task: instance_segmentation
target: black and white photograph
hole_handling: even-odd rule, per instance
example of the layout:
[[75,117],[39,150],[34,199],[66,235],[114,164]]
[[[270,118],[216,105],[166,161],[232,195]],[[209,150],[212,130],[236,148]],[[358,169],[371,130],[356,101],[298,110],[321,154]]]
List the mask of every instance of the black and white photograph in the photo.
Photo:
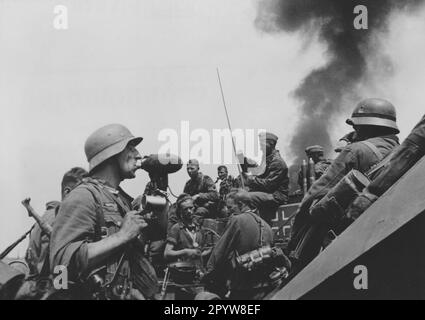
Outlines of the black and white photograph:
[[250,318],[268,314],[284,300],[425,300],[425,0],[0,0],[0,169],[0,300],[141,300],[163,319],[243,316]]

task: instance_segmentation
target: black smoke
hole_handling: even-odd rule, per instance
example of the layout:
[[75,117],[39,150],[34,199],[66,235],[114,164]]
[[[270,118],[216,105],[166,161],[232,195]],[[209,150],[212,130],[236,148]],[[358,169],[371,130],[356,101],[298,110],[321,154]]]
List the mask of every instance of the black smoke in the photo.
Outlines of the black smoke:
[[[329,131],[336,116],[348,110],[344,108],[346,104],[344,99],[349,97],[353,100],[364,98],[356,91],[359,84],[364,78],[366,71],[368,58],[377,54],[373,39],[373,35],[385,33],[391,14],[398,10],[413,10],[418,8],[425,0],[278,0],[260,0],[257,18],[255,22],[257,27],[266,32],[299,32],[306,37],[318,32],[319,39],[327,45],[327,53],[329,60],[325,66],[315,69],[307,76],[293,93],[300,106],[301,118],[290,145],[292,151],[298,160],[304,156],[304,150],[307,145],[320,144],[329,151],[335,142],[330,139]],[[368,30],[356,30],[353,23],[356,16],[353,9],[359,5],[365,5],[368,10]]]

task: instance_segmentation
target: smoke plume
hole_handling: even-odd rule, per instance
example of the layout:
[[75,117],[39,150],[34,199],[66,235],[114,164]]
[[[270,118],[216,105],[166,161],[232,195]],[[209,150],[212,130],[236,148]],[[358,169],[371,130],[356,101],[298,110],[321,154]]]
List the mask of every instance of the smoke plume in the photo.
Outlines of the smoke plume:
[[[358,86],[365,76],[368,58],[378,55],[377,46],[373,45],[373,35],[385,33],[391,14],[396,11],[417,9],[425,0],[274,0],[259,0],[258,14],[255,22],[257,27],[264,31],[272,33],[281,32],[299,32],[306,36],[318,32],[319,39],[326,44],[328,61],[325,65],[314,70],[307,76],[293,93],[300,106],[300,113],[301,117],[290,145],[291,150],[298,159],[304,156],[304,150],[307,145],[320,144],[329,151],[335,142],[330,139],[329,130],[335,117],[353,107],[352,102],[363,98],[357,90]],[[359,5],[365,5],[368,10],[368,29],[357,30],[354,26],[354,19],[359,15],[354,13],[354,8]]]

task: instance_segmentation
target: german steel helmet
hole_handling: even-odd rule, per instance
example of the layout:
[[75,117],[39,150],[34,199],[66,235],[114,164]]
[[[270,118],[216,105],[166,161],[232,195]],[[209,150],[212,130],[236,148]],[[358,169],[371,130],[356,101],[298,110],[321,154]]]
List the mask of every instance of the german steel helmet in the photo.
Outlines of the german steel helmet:
[[373,98],[362,100],[358,105],[357,105],[352,114],[351,118],[346,120],[346,123],[350,125],[367,125],[380,126],[390,128],[399,133],[399,130],[396,122],[397,120],[396,111],[394,106],[389,102],[383,99]]
[[115,155],[116,155],[123,151],[130,142],[135,145],[137,145],[144,139],[141,137],[134,137],[131,133],[125,126],[118,124],[109,124],[93,132],[88,138],[85,143],[85,152],[89,165],[89,172],[90,172],[101,163]]

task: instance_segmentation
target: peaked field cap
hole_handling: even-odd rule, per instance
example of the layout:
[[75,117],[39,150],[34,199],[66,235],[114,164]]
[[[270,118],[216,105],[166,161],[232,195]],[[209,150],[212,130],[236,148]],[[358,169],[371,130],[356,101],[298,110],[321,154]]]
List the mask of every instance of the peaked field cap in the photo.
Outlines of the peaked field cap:
[[259,135],[260,139],[264,139],[265,138],[267,140],[271,140],[277,142],[278,138],[278,136],[270,132],[261,132]]
[[124,126],[120,124],[109,124],[98,129],[88,137],[85,143],[85,152],[89,166],[89,172],[90,172],[101,163],[115,155],[116,155],[123,151],[130,143],[135,146],[139,144],[144,139],[141,137],[136,137]]
[[305,149],[306,154],[323,153],[324,153],[324,148],[322,146],[318,145],[312,145],[314,146],[310,146]]

